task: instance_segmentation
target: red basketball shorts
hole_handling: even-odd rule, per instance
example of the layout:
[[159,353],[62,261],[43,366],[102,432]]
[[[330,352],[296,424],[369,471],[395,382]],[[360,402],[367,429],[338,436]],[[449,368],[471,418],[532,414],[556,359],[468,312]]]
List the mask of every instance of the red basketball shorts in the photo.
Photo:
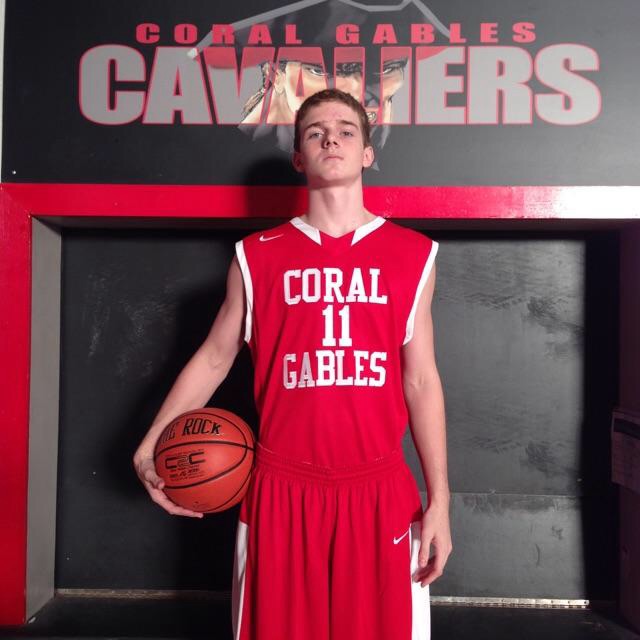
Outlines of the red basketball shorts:
[[365,465],[336,469],[287,460],[258,444],[251,484],[242,504],[238,526],[234,570],[232,612],[235,640],[428,640],[430,633],[429,589],[411,580],[417,568],[422,510],[417,484],[400,451]]

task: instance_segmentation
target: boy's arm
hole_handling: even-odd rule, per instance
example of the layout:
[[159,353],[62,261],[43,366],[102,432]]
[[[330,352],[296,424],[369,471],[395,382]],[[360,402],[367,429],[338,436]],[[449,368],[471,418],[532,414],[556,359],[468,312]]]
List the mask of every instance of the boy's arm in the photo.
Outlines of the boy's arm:
[[[419,567],[414,579],[424,586],[432,582],[441,575],[452,548],[449,518],[449,504],[450,496],[447,475],[447,465],[444,398],[435,359],[431,305],[435,284],[435,264],[418,302],[412,339],[403,347],[403,391],[409,414],[410,425],[416,448],[420,458],[428,495],[428,506],[423,515]],[[430,546],[434,546],[434,556],[429,559]]]
[[164,483],[156,473],[153,457],[156,442],[163,430],[170,421],[184,412],[203,407],[225,378],[243,344],[245,308],[245,295],[240,268],[235,256],[228,271],[225,300],[219,310],[207,337],[178,376],[147,433],[134,454],[133,462],[138,476],[153,500],[171,514],[198,517],[202,514],[180,507],[169,500],[162,490]]

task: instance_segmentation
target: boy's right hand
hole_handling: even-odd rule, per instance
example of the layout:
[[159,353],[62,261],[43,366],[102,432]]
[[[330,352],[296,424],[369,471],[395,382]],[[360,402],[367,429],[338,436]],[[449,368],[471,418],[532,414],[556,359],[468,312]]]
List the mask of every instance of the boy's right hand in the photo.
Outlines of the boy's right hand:
[[152,500],[170,514],[175,515],[179,515],[198,518],[202,518],[204,514],[178,506],[168,498],[162,489],[164,488],[164,481],[157,475],[154,462],[152,457],[144,456],[137,454],[134,457],[134,467],[139,478],[145,487]]

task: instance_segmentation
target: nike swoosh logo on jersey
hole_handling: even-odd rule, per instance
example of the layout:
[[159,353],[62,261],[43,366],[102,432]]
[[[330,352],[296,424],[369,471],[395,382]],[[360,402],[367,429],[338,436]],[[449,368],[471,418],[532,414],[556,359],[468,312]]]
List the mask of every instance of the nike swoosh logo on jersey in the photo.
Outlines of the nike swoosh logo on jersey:
[[394,545],[397,545],[400,541],[406,537],[409,532],[409,530],[407,530],[401,537],[397,538],[396,539],[394,535],[394,540],[393,538]]
[[281,237],[285,234],[280,234],[275,236],[266,237],[263,235],[260,236],[259,239],[262,242],[264,242]]

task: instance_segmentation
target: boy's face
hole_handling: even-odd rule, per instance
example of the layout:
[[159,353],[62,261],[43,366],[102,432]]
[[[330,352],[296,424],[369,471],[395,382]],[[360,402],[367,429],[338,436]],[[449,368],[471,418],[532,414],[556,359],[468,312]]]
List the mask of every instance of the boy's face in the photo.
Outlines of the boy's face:
[[371,166],[374,158],[372,146],[365,147],[357,113],[349,106],[340,102],[325,102],[317,105],[309,110],[303,120],[299,123],[300,139],[300,152],[294,152],[293,163],[296,170],[306,175],[309,186],[326,186],[348,184],[361,178],[362,169]]

